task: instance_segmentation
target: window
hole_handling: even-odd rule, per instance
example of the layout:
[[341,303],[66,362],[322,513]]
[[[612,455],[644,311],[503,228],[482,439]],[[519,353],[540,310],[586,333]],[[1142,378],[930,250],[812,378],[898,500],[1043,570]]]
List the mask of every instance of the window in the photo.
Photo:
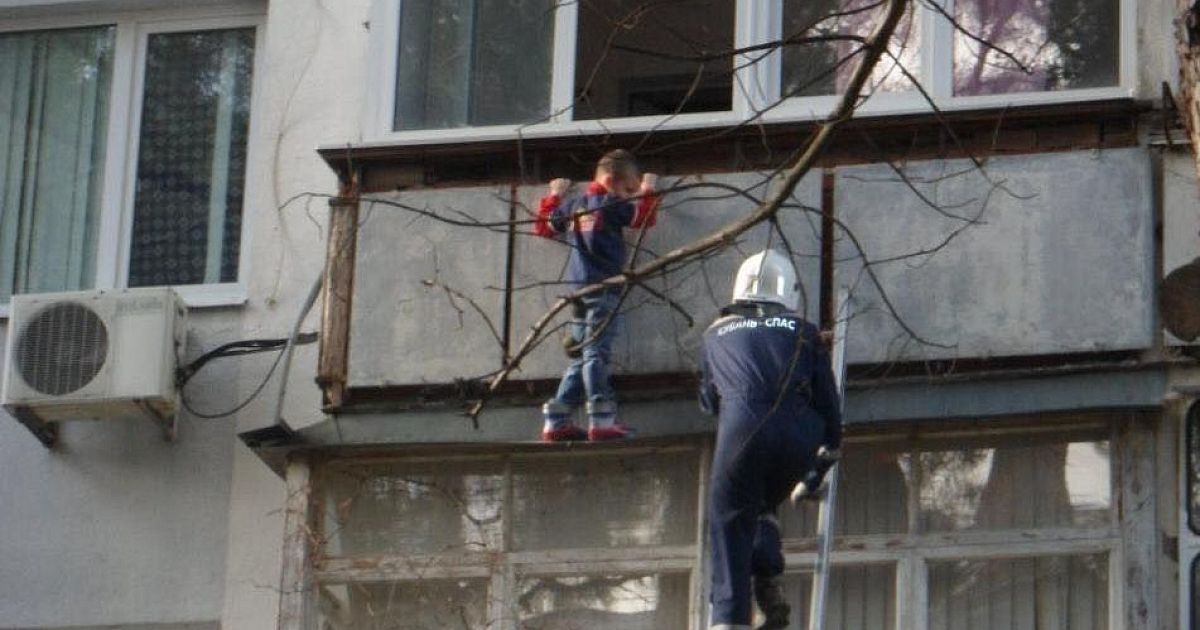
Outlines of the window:
[[549,113],[549,89],[555,0],[433,0],[426,2],[401,2],[394,129],[442,128],[532,122],[545,119]]
[[[788,46],[782,51],[782,73],[780,97],[836,95],[843,92],[854,71],[858,42],[842,41],[816,45]],[[835,0],[783,0],[782,37],[786,39],[794,36],[831,37],[850,35],[861,37],[869,36],[878,18],[874,0],[854,0],[848,3]],[[920,23],[911,11],[902,21],[893,37],[891,51],[899,57],[904,68],[920,77]],[[868,89],[889,92],[910,90],[914,87],[894,61],[885,57],[878,65]]]
[[334,628],[391,628],[399,618],[415,627],[446,628],[512,627],[533,630],[565,630],[579,627],[677,630],[687,627],[697,573],[700,449],[681,446],[654,450],[621,449],[595,453],[576,452],[373,462],[347,460],[328,463],[318,474],[320,544],[317,573],[323,623]]
[[[317,596],[329,628],[387,628],[389,619],[412,619],[416,627],[545,629],[596,628],[698,629],[706,609],[704,569],[708,534],[700,531],[705,447],[698,444],[655,449],[623,447],[549,453],[532,449],[503,455],[327,461],[314,476],[320,515],[315,519]],[[1060,630],[1108,628],[1116,553],[1122,545],[1114,493],[1113,425],[1102,422],[1060,429],[1014,429],[987,437],[922,433],[917,438],[855,440],[847,446],[836,518],[838,537],[831,576],[827,626],[854,630],[936,628],[943,630],[1030,628]],[[806,627],[815,543],[815,507],[779,510],[788,565],[783,588],[793,607],[793,627]]]
[[647,3],[642,0],[592,0],[580,3],[577,25],[574,116],[575,120],[684,113],[730,111],[732,107],[733,58],[728,56],[707,62],[691,60],[705,54],[722,53],[734,49],[735,3],[724,0],[680,0],[664,3]]
[[[1191,566],[1191,574],[1190,605],[1185,604],[1190,610],[1190,617],[1183,618],[1190,618],[1190,628],[1193,630],[1200,630],[1200,554],[1193,559]],[[1185,592],[1185,598],[1189,597]],[[1185,602],[1190,601],[1186,598]]]
[[1191,630],[1200,630],[1200,404],[1193,403],[1187,412],[1179,437],[1180,492],[1179,511],[1179,537],[1178,554],[1180,571],[1179,575],[1180,611],[1181,626],[1187,621]]
[[254,42],[253,28],[154,34],[148,38],[135,190],[128,286],[211,284],[237,282]]
[[956,19],[965,29],[1012,55],[1011,59],[958,31],[954,36],[954,95],[999,94],[1117,86],[1119,81],[1120,33],[1119,25],[1120,5],[1119,0],[1006,0],[1002,2],[987,0],[957,0],[954,6]]
[[929,563],[929,626],[930,630],[1036,628],[1040,630],[1065,630],[1076,629],[1103,630],[1108,628],[1108,559],[1104,554],[1071,556],[1054,555],[1007,559],[967,560],[942,560]]
[[95,285],[96,253],[101,206],[115,35],[113,26],[65,30],[0,34],[0,147],[0,233],[0,300],[6,302],[13,293],[84,289]]
[[[1063,431],[1021,432],[991,437],[925,437],[921,439],[851,443],[846,450],[835,523],[844,551],[835,555],[828,607],[830,627],[854,629],[896,628],[896,618],[911,618],[916,627],[955,630],[1027,627],[1041,630],[1102,629],[1108,627],[1112,552],[1121,546],[1114,505],[1110,426]],[[814,562],[816,508],[807,506],[799,510],[783,509],[780,515],[788,561],[787,593],[804,618],[811,580],[807,572]],[[926,602],[922,610],[903,610],[915,602]]]
[[[847,630],[891,630],[896,628],[896,563],[881,564],[864,564],[849,566],[835,566],[831,571],[829,596],[825,627]],[[808,628],[812,585],[812,573],[789,573],[784,580],[785,595],[792,608],[792,628]]]
[[191,304],[230,303],[240,300],[243,191],[246,171],[256,33],[255,18],[219,18],[170,23],[159,21],[143,23],[129,18],[80,28],[0,32],[0,204],[0,304],[16,293],[164,285],[178,286]]
[[[868,36],[877,22],[880,3],[871,1],[795,0],[673,0],[649,3],[627,0],[556,2],[549,0],[376,0],[371,29],[376,66],[370,85],[369,123],[373,137],[436,142],[498,137],[562,135],[582,131],[628,131],[732,124],[752,116],[765,121],[806,120],[823,116],[846,85],[858,60],[858,42],[836,38]],[[926,3],[913,3],[865,90],[871,96],[860,110],[864,115],[929,111],[912,80],[914,76],[944,110],[1016,104],[1129,97],[1135,84],[1134,0],[947,0],[938,4],[966,30],[966,35]],[[732,55],[734,50],[783,41],[779,49]],[[800,37],[825,40],[797,42]]]

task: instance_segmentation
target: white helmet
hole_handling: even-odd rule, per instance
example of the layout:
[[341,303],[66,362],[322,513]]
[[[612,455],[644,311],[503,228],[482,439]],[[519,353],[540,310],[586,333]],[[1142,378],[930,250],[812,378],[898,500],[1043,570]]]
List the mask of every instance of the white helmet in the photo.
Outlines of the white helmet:
[[765,250],[746,259],[739,268],[734,282],[733,295],[734,302],[763,302],[779,304],[790,310],[796,310],[799,306],[799,282],[795,268],[789,258],[774,250]]

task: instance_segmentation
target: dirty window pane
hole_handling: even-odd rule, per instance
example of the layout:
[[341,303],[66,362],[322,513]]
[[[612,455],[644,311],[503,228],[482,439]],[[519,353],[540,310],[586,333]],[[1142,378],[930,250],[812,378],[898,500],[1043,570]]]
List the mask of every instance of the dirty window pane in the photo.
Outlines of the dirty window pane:
[[992,530],[1043,527],[1108,527],[1112,505],[1108,441],[1067,443],[1051,442],[996,447],[958,448],[951,450],[931,450],[920,454],[921,475],[920,514],[923,531]]
[[394,118],[395,130],[430,129],[481,125],[537,122],[548,117],[555,4],[554,0],[430,0],[426,2],[402,2]]
[[696,538],[698,470],[694,452],[676,452],[622,456],[547,458],[515,460],[513,472],[513,543],[517,550],[618,547],[692,544]]
[[149,35],[148,43],[129,265],[128,286],[183,285],[237,281],[255,37],[254,28]]
[[641,0],[591,0],[579,3],[575,83],[576,102],[574,116],[575,120],[697,112],[728,111],[732,108],[732,80],[733,58],[728,55],[703,63],[688,58],[733,50],[736,3],[719,0],[676,0],[669,2],[648,3]]
[[328,470],[324,482],[323,528],[326,543],[325,554],[333,556],[392,553],[478,552],[500,549],[503,481],[498,464],[473,463],[467,464],[450,462],[437,465],[338,465]]
[[1019,65],[1002,53],[956,31],[954,58],[954,95],[1000,94],[1114,86],[1118,84],[1119,38],[1119,0],[960,0],[954,3],[956,20],[968,32],[1010,54],[1020,61]]
[[[839,480],[839,499],[836,503],[835,528],[838,535],[857,535],[907,533],[907,511],[910,457],[899,444],[851,444],[846,447]],[[816,503],[806,502],[796,508],[785,502],[779,509],[779,518],[785,538],[803,538],[815,536],[818,510]]]
[[1188,518],[1190,527],[1194,533],[1200,534],[1200,405],[1188,413],[1187,434],[1188,490],[1189,499],[1188,504]]
[[[783,48],[781,93],[784,97],[834,95],[844,91],[857,65],[859,56],[854,54],[861,46],[857,41],[787,45]],[[867,37],[878,23],[881,5],[875,0],[784,0],[782,38],[789,39],[844,35]],[[919,53],[921,36],[919,28],[910,11],[899,25],[890,45],[890,51],[899,58],[905,69],[916,77],[921,77]],[[912,89],[912,84],[891,58],[885,56],[880,61],[865,89],[865,93],[903,91]]]
[[933,630],[1007,630],[1013,628],[1027,628],[1039,630],[1103,630],[1108,627],[1108,565],[1104,555],[986,560],[968,560],[933,562],[929,563],[929,627]]
[[487,618],[488,581],[480,579],[459,579],[455,580],[428,580],[340,585],[323,585],[319,590],[319,627],[325,630],[482,630],[495,626]]
[[[882,630],[896,627],[895,584],[895,564],[878,564],[854,566],[836,566],[830,575],[826,627],[847,630]],[[790,628],[808,628],[812,573],[785,574],[784,581],[785,595],[792,608]]]
[[582,628],[602,628],[608,630],[676,630],[689,627],[687,619],[690,582],[688,574],[679,574],[525,577],[519,583],[520,626],[521,630],[574,630]]

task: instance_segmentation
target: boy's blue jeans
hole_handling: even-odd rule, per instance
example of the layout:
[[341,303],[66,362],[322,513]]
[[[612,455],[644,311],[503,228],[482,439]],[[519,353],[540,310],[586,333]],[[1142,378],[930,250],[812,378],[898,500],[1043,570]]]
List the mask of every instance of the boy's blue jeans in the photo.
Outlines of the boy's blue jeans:
[[[602,332],[583,347],[581,356],[573,360],[564,373],[555,396],[556,401],[571,406],[577,406],[587,401],[609,401],[614,399],[614,392],[609,381],[609,365],[612,353],[612,346],[622,324],[623,316],[617,312]],[[595,332],[617,308],[620,295],[619,291],[607,291],[582,298],[585,312],[584,319],[571,322],[573,335],[578,340],[590,339]]]

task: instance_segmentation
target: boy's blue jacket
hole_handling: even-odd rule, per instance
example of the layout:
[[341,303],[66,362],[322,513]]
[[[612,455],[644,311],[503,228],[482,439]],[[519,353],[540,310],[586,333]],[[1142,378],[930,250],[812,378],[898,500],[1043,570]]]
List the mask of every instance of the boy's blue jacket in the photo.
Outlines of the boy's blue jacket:
[[637,229],[654,226],[656,219],[657,197],[652,194],[643,194],[636,205],[631,201],[618,198],[597,182],[592,182],[584,195],[565,199],[553,194],[542,198],[534,233],[548,238],[563,233],[571,247],[566,279],[577,288],[598,282],[622,272],[626,255],[622,229],[627,227]]
[[720,415],[721,422],[744,422],[781,421],[820,422],[824,428],[823,444],[833,449],[840,448],[842,436],[842,420],[838,394],[832,372],[829,352],[821,340],[818,329],[795,313],[778,308],[776,313],[740,304],[725,309],[735,313],[718,318],[704,334],[701,361],[700,405],[705,412]]

